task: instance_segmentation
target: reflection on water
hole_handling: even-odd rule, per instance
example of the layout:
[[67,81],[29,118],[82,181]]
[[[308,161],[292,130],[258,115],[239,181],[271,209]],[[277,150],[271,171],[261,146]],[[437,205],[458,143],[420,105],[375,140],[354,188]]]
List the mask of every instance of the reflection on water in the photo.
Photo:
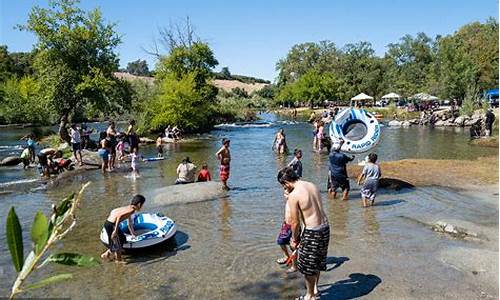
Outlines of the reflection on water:
[[[376,264],[377,275],[386,281],[406,279],[412,281],[398,265],[413,269],[423,264],[428,252],[456,242],[441,239],[420,225],[403,223],[402,215],[431,219],[441,214],[453,214],[471,220],[482,219],[484,223],[495,224],[496,208],[477,205],[478,200],[462,196],[449,189],[432,188],[396,193],[383,190],[377,198],[377,206],[367,209],[360,208],[359,187],[352,181],[351,200],[330,199],[326,194],[327,154],[312,152],[312,126],[305,123],[279,123],[271,116],[266,116],[271,125],[255,127],[221,126],[211,133],[214,139],[202,139],[187,143],[169,144],[165,147],[166,160],[139,164],[141,177],[133,180],[118,172],[104,175],[97,171],[91,171],[48,190],[0,195],[0,227],[4,229],[4,221],[10,206],[15,206],[23,224],[23,228],[27,229],[36,210],[49,211],[50,205],[88,180],[93,181],[84,196],[76,229],[62,244],[63,251],[76,251],[97,256],[104,249],[99,240],[101,226],[112,208],[127,204],[134,193],[146,194],[153,189],[174,183],[178,163],[187,155],[198,165],[207,163],[214,179],[218,180],[217,162],[214,154],[220,146],[220,138],[225,137],[231,138],[232,170],[229,185],[233,188],[226,197],[211,201],[164,207],[156,207],[146,201],[144,211],[161,212],[175,220],[178,226],[177,246],[142,256],[134,256],[129,265],[120,266],[109,263],[90,269],[70,269],[56,265],[52,270],[74,272],[73,281],[32,292],[30,296],[53,296],[86,299],[90,290],[93,299],[142,297],[154,299],[176,298],[203,299],[236,298],[261,299],[265,297],[273,299],[288,299],[299,294],[301,286],[300,277],[286,276],[274,262],[281,252],[275,242],[283,218],[283,192],[276,180],[276,172],[292,159],[293,155],[277,156],[271,149],[275,132],[281,127],[285,129],[289,148],[303,148],[304,178],[320,185],[332,232],[330,253],[339,258],[352,249],[364,257],[370,257],[376,252],[389,255],[403,251],[417,258],[409,262],[397,257],[389,264],[366,262],[366,268]],[[473,147],[467,143],[467,136],[461,129],[395,128],[384,127],[381,141],[376,150],[381,161],[405,158],[450,158],[469,159],[482,155],[497,154],[497,149]],[[0,265],[4,277],[10,279],[0,281],[0,295],[5,295],[14,274],[6,245],[5,234],[0,235]],[[0,169],[0,182],[37,178],[34,170],[25,171],[20,168]],[[15,146],[22,130],[3,130],[0,134],[0,146]],[[441,271],[440,266],[429,266],[432,272],[422,282],[430,284]],[[155,156],[154,146],[140,148],[145,157]],[[12,147],[5,153],[0,147],[0,154],[19,151]],[[29,237],[25,234],[25,250],[29,245]],[[350,256],[351,263],[360,258]]]

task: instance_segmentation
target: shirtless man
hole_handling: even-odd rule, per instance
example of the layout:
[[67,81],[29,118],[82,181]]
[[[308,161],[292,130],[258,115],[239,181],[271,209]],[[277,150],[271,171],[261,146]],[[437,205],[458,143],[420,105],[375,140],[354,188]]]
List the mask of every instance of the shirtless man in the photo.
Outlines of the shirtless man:
[[230,173],[230,165],[231,157],[229,147],[230,143],[230,139],[223,138],[222,141],[223,146],[217,151],[216,156],[218,160],[220,160],[221,166],[220,164],[219,175],[221,181],[222,181],[224,189],[229,190],[227,183]]
[[145,200],[144,196],[140,195],[135,195],[131,201],[130,205],[113,209],[105,222],[103,226],[107,233],[108,237],[108,248],[105,252],[101,254],[101,259],[110,259],[111,254],[115,252],[115,258],[118,263],[122,260],[121,255],[122,247],[126,240],[125,234],[121,230],[119,225],[121,221],[128,219],[128,227],[131,235],[135,236],[133,225],[132,214],[140,210],[144,204]]
[[[326,262],[330,233],[328,220],[324,211],[319,190],[314,184],[306,181],[300,180],[297,174],[289,166],[279,171],[277,178],[288,196],[287,202],[290,210],[292,236],[290,246],[298,249],[297,267],[300,272],[305,275],[307,294],[299,299],[315,299],[319,296],[318,285],[320,271],[326,271]],[[302,221],[304,228],[300,233],[300,225]]]

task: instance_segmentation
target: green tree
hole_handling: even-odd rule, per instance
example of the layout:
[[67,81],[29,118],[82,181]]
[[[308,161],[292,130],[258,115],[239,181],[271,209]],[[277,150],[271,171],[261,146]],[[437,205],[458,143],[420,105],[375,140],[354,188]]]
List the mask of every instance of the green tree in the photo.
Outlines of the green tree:
[[13,70],[13,61],[11,57],[8,52],[8,49],[6,45],[2,45],[1,47],[0,45],[0,82],[4,82],[5,81],[12,76]]
[[41,96],[41,89],[39,84],[33,77],[27,76],[20,78],[14,76],[0,84],[0,90],[2,91],[3,97],[2,101],[0,101],[0,121],[4,123],[32,123],[40,125],[46,125],[54,121],[54,116],[50,102]]
[[231,89],[231,93],[235,95],[237,97],[244,98],[248,98],[249,96],[247,91],[239,87],[236,87]]
[[221,78],[227,79],[231,79],[231,74],[228,67],[223,67],[221,70],[220,75],[223,77]]
[[159,61],[156,67],[155,79],[158,85],[158,91],[150,107],[145,108],[143,113],[144,123],[148,126],[145,130],[159,130],[168,125],[176,125],[187,131],[197,131],[210,130],[213,120],[210,116],[214,112],[213,107],[216,103],[217,88],[210,83],[213,77],[213,69],[218,63],[210,47],[199,39],[195,39],[188,19],[184,32],[177,27],[161,30],[164,43],[169,51],[166,55],[159,55]]
[[341,80],[337,79],[333,73],[321,73],[315,70],[311,70],[299,78],[296,82],[287,85],[283,87],[278,96],[278,99],[283,103],[291,101],[296,102],[308,102],[311,108],[325,100],[343,97],[343,93],[341,89],[342,85]]
[[131,74],[133,75],[140,76],[150,76],[150,72],[146,61],[138,59],[138,60],[131,62],[130,61],[127,65],[126,71]]
[[198,88],[196,81],[197,74],[194,72],[186,74],[179,79],[173,74],[166,75],[159,84],[157,97],[152,102],[149,116],[151,117],[150,126],[150,130],[160,131],[169,125],[176,125],[188,132],[197,131],[210,128],[211,124],[210,114],[212,105],[204,99],[204,91]]
[[114,51],[120,42],[120,37],[114,32],[114,24],[105,24],[100,11],[95,9],[87,13],[76,6],[78,2],[74,0],[50,0],[48,9],[35,6],[30,13],[27,23],[19,28],[35,33],[38,40],[36,47],[38,52],[35,58],[34,67],[41,85],[43,86],[44,97],[51,100],[52,105],[60,117],[59,133],[62,139],[68,141],[69,137],[66,130],[67,119],[75,110],[89,104],[102,111],[110,111],[118,108],[123,109],[130,102],[130,93],[127,84],[114,77],[112,73],[118,69],[118,59]]
[[434,41],[423,33],[418,33],[415,38],[410,35],[406,35],[400,39],[400,43],[392,43],[388,45],[388,49],[386,56],[392,63],[388,73],[390,88],[405,96],[410,96],[419,92],[429,92],[428,85],[432,71],[433,63],[435,59],[434,46]]

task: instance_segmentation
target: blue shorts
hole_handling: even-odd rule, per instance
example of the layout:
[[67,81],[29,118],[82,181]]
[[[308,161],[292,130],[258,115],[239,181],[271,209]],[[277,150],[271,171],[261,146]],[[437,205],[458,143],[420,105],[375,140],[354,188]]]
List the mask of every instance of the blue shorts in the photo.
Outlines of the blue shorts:
[[101,158],[105,161],[107,161],[108,160],[109,152],[105,149],[102,148],[98,150],[98,153]]

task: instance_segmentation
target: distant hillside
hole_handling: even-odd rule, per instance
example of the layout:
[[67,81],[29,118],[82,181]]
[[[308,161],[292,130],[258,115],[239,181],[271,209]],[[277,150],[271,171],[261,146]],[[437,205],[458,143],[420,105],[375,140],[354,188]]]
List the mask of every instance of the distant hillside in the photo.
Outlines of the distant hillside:
[[220,89],[222,89],[228,92],[229,92],[234,88],[239,88],[244,90],[249,94],[253,93],[252,92],[260,90],[266,86],[270,85],[266,83],[244,83],[240,81],[236,80],[232,80],[214,79],[213,81],[213,85]]
[[[239,80],[213,79],[213,85],[218,88],[230,92],[234,88],[239,88],[245,90],[249,94],[255,91],[261,90],[261,89],[270,84],[269,82],[265,83],[259,82],[249,83],[245,83]],[[129,81],[140,80],[145,81],[153,85],[155,79],[153,77],[137,76],[128,73],[122,72],[115,72],[114,75],[115,77]],[[255,80],[265,81],[261,79],[257,79]],[[241,76],[240,74],[235,76]],[[251,78],[250,76],[246,78]]]

